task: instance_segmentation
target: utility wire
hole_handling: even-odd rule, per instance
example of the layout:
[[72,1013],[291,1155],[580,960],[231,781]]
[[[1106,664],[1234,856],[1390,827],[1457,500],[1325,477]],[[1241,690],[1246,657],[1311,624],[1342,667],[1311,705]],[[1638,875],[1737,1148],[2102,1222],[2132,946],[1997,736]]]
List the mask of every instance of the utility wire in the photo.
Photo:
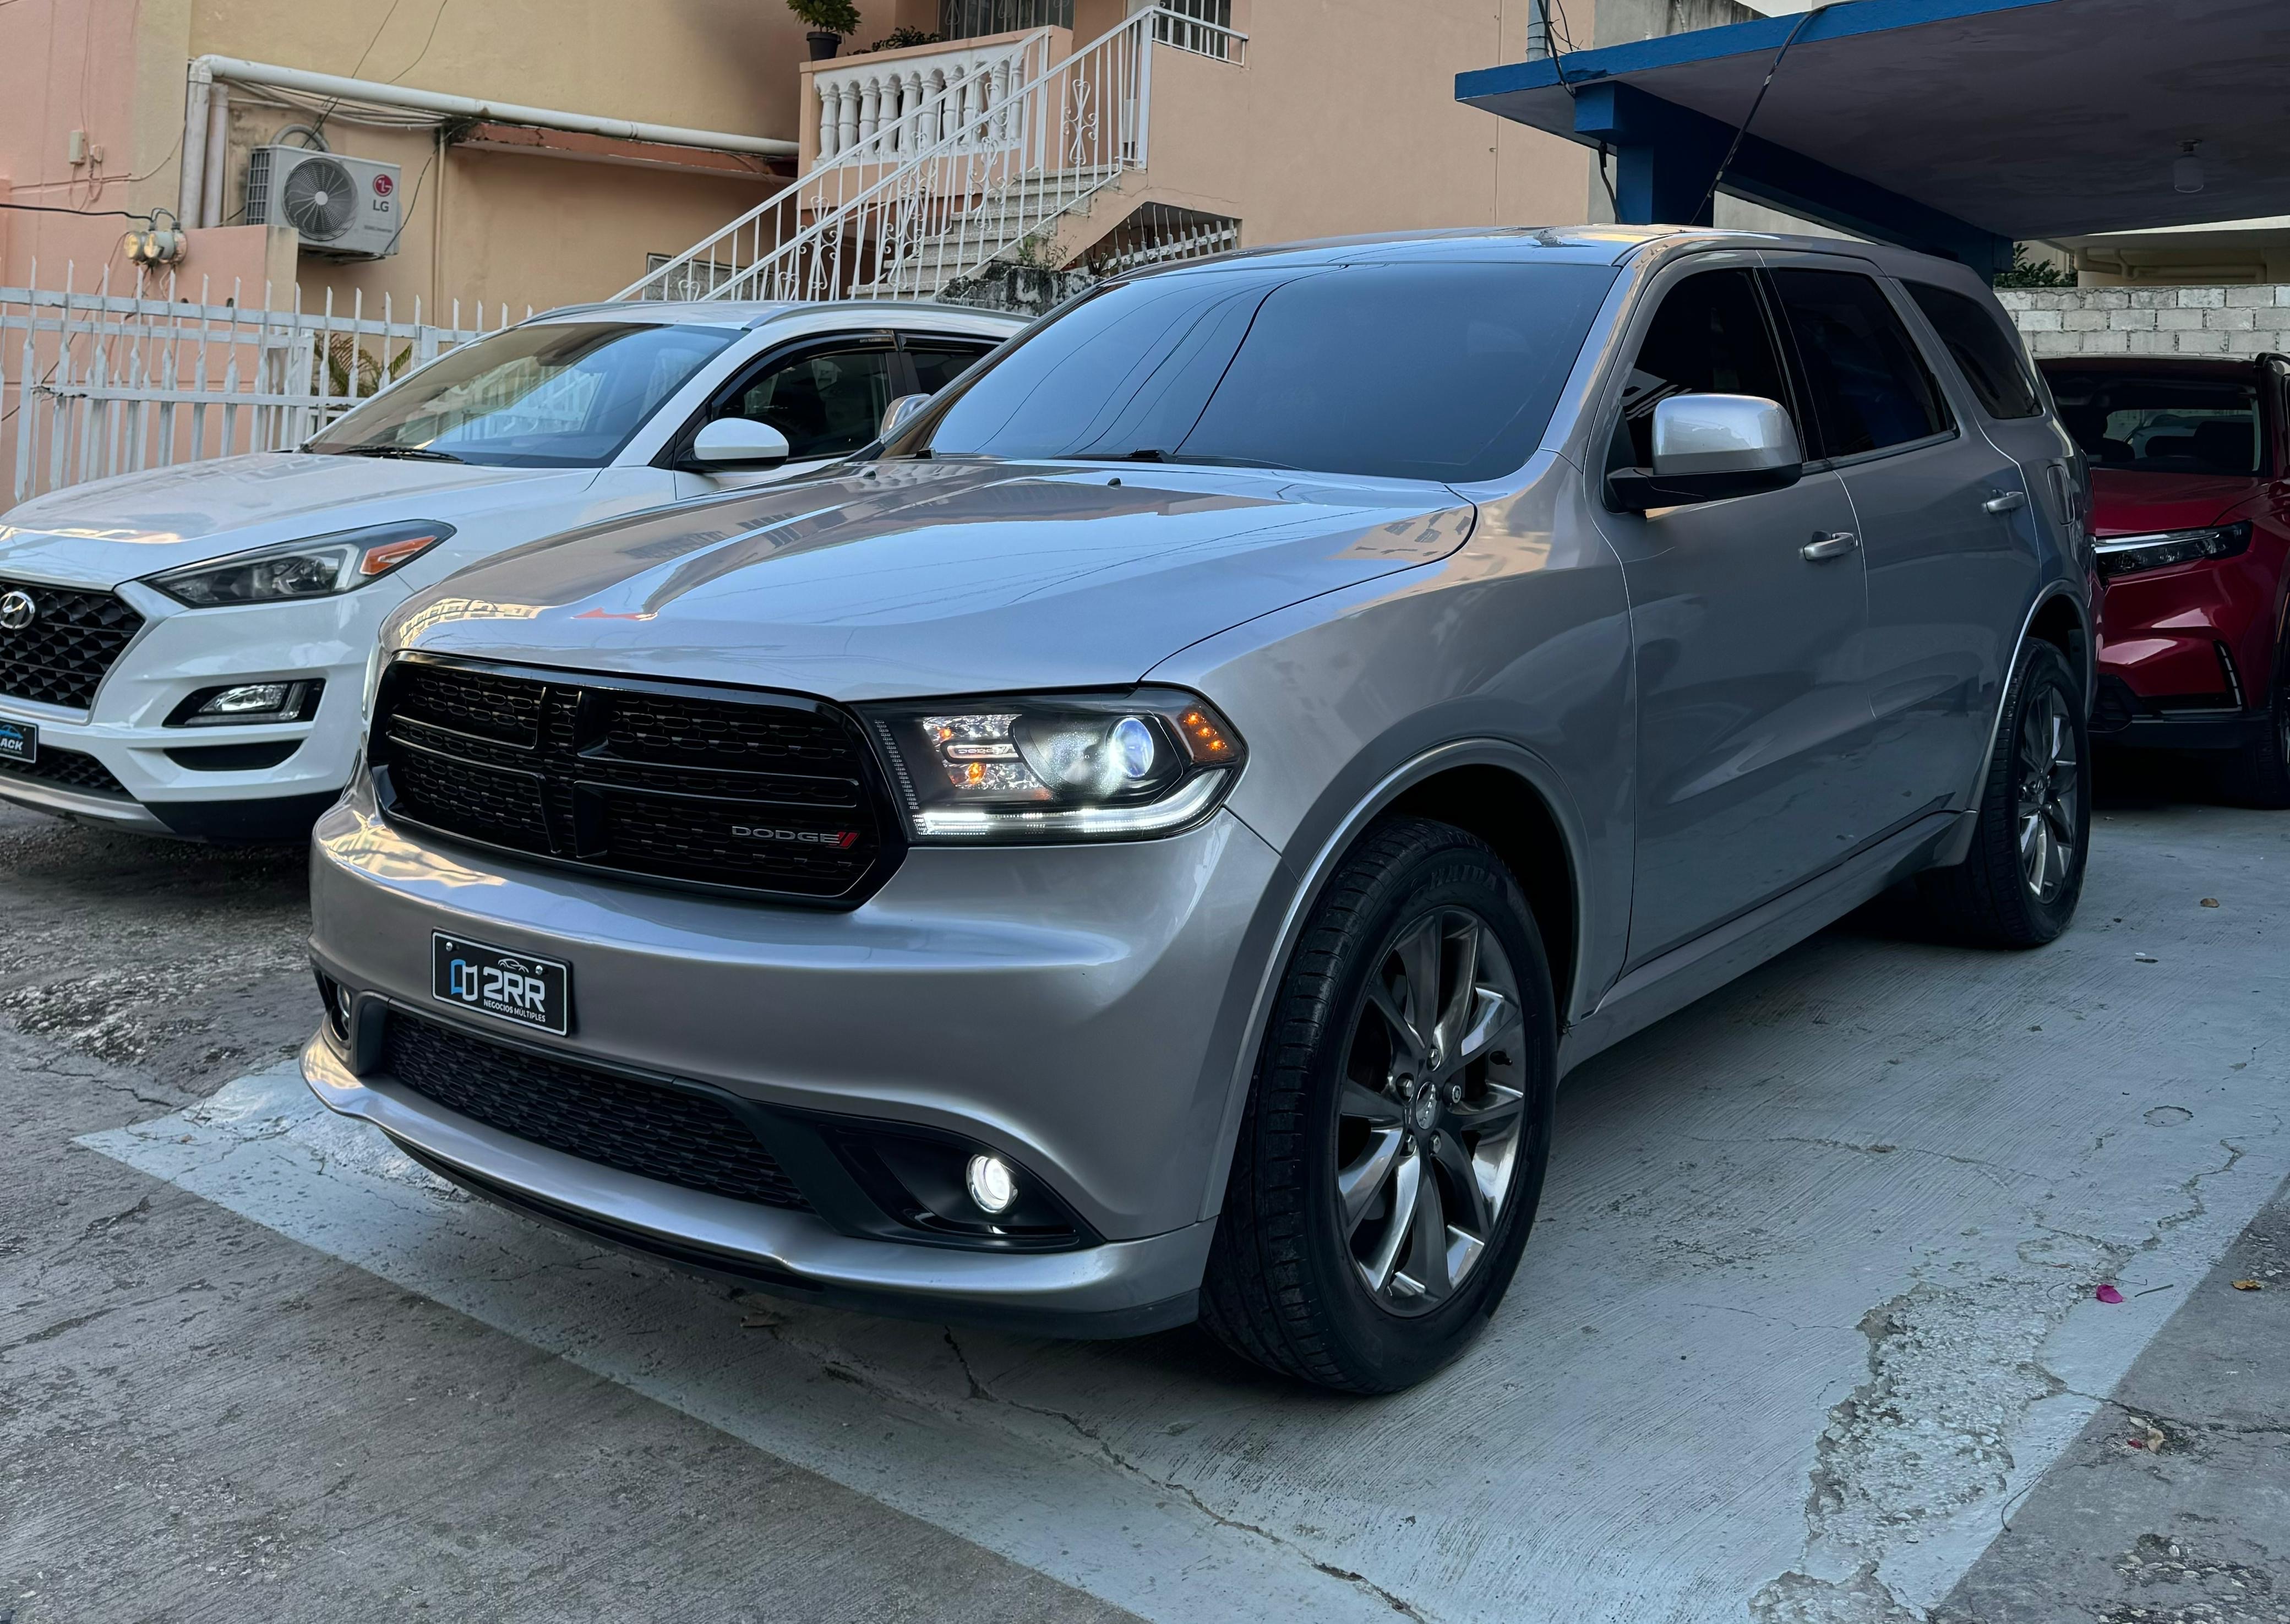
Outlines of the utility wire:
[[[1576,88],[1565,76],[1565,57],[1578,49],[1572,38],[1571,23],[1565,13],[1564,0],[1547,0],[1544,14],[1545,40],[1559,86],[1573,103],[1580,99]],[[1619,218],[1619,204],[1608,169],[1609,147],[1603,139],[1598,141],[1598,175],[1608,197],[1611,212]]]
[[1745,117],[1737,127],[1726,152],[1695,212],[1696,219],[1702,212],[1714,211],[1714,200],[1719,186],[1736,156],[1783,60],[1808,25],[1830,7],[1826,4],[1815,6],[1802,14],[1788,34],[1770,66]]

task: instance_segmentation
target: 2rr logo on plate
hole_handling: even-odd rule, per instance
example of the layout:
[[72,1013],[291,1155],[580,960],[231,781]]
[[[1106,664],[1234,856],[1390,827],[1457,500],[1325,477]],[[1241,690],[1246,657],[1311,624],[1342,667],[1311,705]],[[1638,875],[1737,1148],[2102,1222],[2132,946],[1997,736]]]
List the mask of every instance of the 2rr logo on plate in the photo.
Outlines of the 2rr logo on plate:
[[569,1030],[569,966],[557,961],[437,933],[433,933],[433,996],[438,1001],[563,1036]]

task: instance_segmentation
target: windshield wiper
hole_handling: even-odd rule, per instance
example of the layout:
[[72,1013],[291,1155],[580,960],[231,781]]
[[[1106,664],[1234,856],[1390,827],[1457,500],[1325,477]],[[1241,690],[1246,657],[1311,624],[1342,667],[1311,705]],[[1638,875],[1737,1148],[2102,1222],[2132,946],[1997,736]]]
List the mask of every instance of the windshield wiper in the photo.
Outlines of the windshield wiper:
[[333,453],[393,459],[463,463],[465,460],[454,454],[424,447],[405,446],[384,444],[369,444],[329,448]]

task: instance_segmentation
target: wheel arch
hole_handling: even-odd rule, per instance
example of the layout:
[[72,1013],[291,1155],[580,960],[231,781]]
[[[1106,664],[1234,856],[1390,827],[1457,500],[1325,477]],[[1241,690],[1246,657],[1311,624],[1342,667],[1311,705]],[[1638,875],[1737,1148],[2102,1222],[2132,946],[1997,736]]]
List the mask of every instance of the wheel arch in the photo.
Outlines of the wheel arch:
[[[1221,1207],[1235,1146],[1278,985],[1315,905],[1345,858],[1380,817],[1398,812],[1454,824],[1488,843],[1516,878],[1534,913],[1552,972],[1554,1000],[1563,1034],[1589,951],[1589,935],[1597,915],[1584,862],[1589,844],[1579,813],[1557,772],[1533,753],[1509,740],[1481,738],[1450,741],[1423,751],[1392,771],[1349,808],[1310,852],[1291,855],[1301,876],[1260,973],[1227,1095],[1201,1215],[1211,1220]],[[1546,906],[1563,916],[1563,923],[1542,911]]]

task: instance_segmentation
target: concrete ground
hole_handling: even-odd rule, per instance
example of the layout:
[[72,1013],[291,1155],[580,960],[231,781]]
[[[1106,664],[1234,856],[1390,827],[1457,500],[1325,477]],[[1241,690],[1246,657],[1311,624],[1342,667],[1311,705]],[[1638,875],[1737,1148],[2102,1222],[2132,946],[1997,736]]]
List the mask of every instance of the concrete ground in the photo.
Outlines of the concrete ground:
[[2044,953],[1995,956],[1918,943],[1856,918],[1601,1059],[1570,1083],[1542,1218],[1511,1296],[1479,1347],[1421,1390],[1370,1403],[1299,1391],[1237,1364],[1190,1331],[1123,1345],[1028,1341],[809,1309],[685,1280],[464,1200],[309,1100],[285,1061],[316,1013],[302,959],[300,858],[145,844],[0,811],[0,1624],[146,1619],[1162,1620],[1690,1620],[2290,1623],[2290,1138],[2277,1012],[2289,986],[2290,820],[2149,796],[2106,809],[2078,926]]

